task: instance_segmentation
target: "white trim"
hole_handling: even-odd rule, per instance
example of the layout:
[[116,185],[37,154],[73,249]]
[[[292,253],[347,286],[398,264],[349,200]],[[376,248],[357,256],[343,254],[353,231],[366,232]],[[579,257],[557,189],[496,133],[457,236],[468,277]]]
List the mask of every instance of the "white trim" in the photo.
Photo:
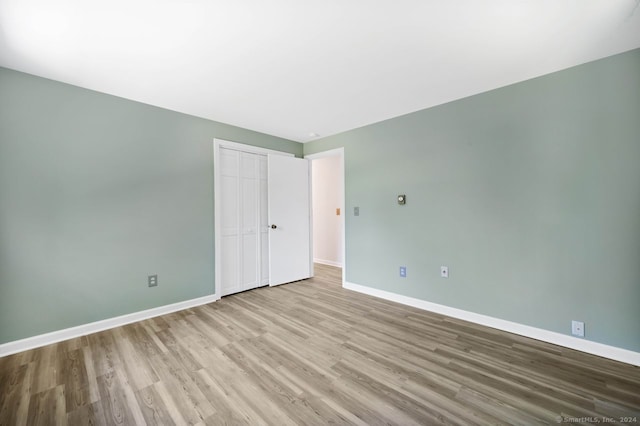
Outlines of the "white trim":
[[315,263],[331,266],[336,267],[342,267],[342,263],[330,260],[329,260],[314,258],[313,261]]
[[640,366],[640,353],[625,349],[587,340],[513,322],[442,305],[357,284],[345,282],[343,287],[347,289],[432,312],[467,321],[508,332],[558,345],[633,365]]
[[312,161],[309,159],[303,157],[307,162],[307,172],[308,186],[307,190],[308,200],[308,220],[309,242],[309,278],[314,277],[315,274],[313,257],[314,253],[313,246],[313,219],[312,184]]
[[221,147],[238,151],[246,152],[251,153],[268,155],[268,154],[289,156],[292,157],[296,155],[286,152],[269,149],[230,141],[214,138],[214,159],[215,157],[215,151]]
[[347,264],[346,257],[346,191],[345,156],[343,147],[312,154],[306,155],[303,157],[312,160],[334,156],[339,156],[340,160],[340,165],[342,172],[342,176],[341,189],[342,193],[341,200],[342,204],[341,209],[342,213],[341,215],[342,237],[342,264],[336,263],[335,264],[325,263],[330,261],[317,260],[318,263],[323,263],[342,268],[342,285],[345,286],[346,282],[346,266]]
[[0,344],[0,357],[40,347],[70,339],[106,330],[174,312],[218,301],[220,297],[216,294],[206,296],[149,309],[77,326],[27,338],[2,344]]

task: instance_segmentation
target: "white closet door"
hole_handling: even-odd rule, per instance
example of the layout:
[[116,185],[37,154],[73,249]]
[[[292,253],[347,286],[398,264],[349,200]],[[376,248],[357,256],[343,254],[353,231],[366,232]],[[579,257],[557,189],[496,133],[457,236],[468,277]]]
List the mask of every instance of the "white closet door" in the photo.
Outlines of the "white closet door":
[[239,228],[239,166],[240,152],[227,149],[220,149],[219,153],[220,181],[221,200],[220,205],[221,214],[220,227],[222,234],[220,248],[223,253],[221,268],[221,288],[222,296],[240,291],[239,280]]
[[254,154],[242,152],[240,155],[240,163],[241,185],[240,190],[241,198],[241,202],[239,214],[241,225],[240,229],[241,235],[240,239],[241,241],[241,257],[240,264],[241,268],[240,283],[241,291],[257,287],[259,284],[258,276],[259,268],[259,234],[258,225],[259,213],[258,209],[259,205],[259,195],[258,156]]
[[275,155],[268,155],[268,166],[269,216],[271,222],[270,243],[270,285],[272,286],[309,278],[312,274],[311,263],[311,225],[309,160]]
[[216,284],[223,296],[266,285],[276,285],[310,277],[312,273],[310,242],[310,224],[309,161],[269,150],[254,150],[232,142],[222,141],[227,146],[222,146],[218,141],[214,145],[215,180]]
[[259,155],[259,162],[260,194],[260,204],[259,208],[260,212],[259,224],[260,234],[260,285],[269,285],[270,281],[269,248],[269,230],[270,228],[268,212],[268,160],[266,155]]
[[221,284],[222,296],[247,290],[268,284],[268,267],[266,273],[263,266],[264,262],[268,262],[268,237],[266,221],[267,212],[266,197],[266,156],[262,155],[221,148],[220,154],[222,205],[222,240],[221,249],[224,253],[222,263]]

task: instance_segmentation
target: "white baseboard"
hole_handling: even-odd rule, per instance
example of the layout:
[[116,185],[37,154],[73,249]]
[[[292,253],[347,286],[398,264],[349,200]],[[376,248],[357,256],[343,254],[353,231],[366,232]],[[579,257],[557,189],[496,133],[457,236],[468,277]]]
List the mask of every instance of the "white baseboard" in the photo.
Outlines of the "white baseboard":
[[216,294],[211,295],[171,304],[133,313],[94,322],[23,339],[2,344],[0,344],[0,357],[9,355],[66,340],[102,331],[166,314],[217,301],[220,297]]
[[315,263],[323,264],[325,265],[337,267],[342,267],[342,263],[340,262],[333,261],[329,260],[314,258],[313,261]]
[[573,349],[633,365],[640,366],[640,353],[559,333],[496,318],[434,303],[352,283],[344,282],[344,288],[413,307],[486,326],[508,332]]

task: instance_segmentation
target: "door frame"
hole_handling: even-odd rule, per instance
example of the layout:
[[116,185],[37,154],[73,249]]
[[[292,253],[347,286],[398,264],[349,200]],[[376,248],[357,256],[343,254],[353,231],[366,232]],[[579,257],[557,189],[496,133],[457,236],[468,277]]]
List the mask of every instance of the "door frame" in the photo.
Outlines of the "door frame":
[[[343,214],[341,214],[341,221],[342,233],[341,237],[342,251],[342,286],[344,287],[346,280],[346,267],[347,263],[346,246],[346,215],[347,213],[345,207],[346,198],[345,185],[346,180],[345,171],[345,160],[344,147],[338,148],[320,152],[313,154],[306,155],[303,157],[312,160],[329,157],[340,157],[340,167],[342,172],[341,189],[341,205],[340,207]],[[313,245],[312,248],[312,254],[311,256],[313,260]],[[313,217],[312,219],[312,232],[313,230]],[[313,160],[311,166],[313,168]],[[311,184],[313,188],[313,180]]]
[[267,155],[281,155],[291,157],[296,157],[291,153],[264,148],[216,138],[213,141],[214,193],[214,215],[213,219],[214,223],[214,295],[216,300],[220,299],[221,295],[221,279],[222,281],[221,270],[222,260],[220,218],[222,213],[221,208],[221,181],[219,161],[221,148],[225,148],[248,153]]

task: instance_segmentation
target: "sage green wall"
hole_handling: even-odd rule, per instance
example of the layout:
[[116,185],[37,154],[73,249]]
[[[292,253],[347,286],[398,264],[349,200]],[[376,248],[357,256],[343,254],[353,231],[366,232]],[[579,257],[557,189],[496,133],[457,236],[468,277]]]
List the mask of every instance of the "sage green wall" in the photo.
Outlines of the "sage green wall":
[[[344,146],[346,167],[346,280],[358,284],[569,335],[571,319],[585,321],[586,339],[640,352],[640,49],[305,144],[305,155]],[[439,279],[440,264],[450,267],[450,279]],[[396,194],[407,193],[407,205],[397,206]],[[399,278],[398,266],[407,265],[408,278]],[[360,206],[360,217],[353,217],[354,206]]]
[[[214,137],[300,154],[303,147],[298,143],[138,103],[5,69],[0,68],[0,343],[211,294],[214,290],[213,169],[213,141]],[[146,281],[149,274],[159,274],[159,287],[148,289]]]

